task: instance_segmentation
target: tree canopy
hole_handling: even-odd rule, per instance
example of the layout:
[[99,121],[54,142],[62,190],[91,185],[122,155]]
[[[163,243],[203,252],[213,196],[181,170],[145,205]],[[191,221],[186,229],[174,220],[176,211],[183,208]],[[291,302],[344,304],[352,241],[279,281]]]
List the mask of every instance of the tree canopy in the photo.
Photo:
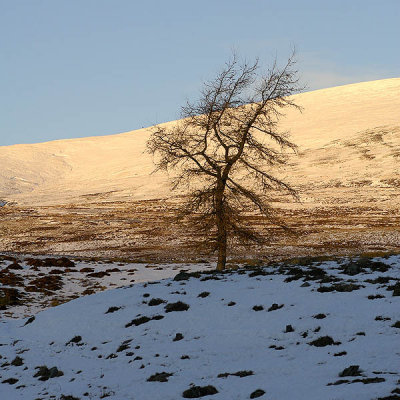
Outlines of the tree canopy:
[[276,61],[264,72],[260,72],[260,66],[258,60],[251,63],[241,62],[234,55],[214,79],[204,83],[197,101],[188,103],[182,108],[181,119],[174,127],[156,126],[147,144],[147,150],[155,156],[156,170],[174,171],[173,188],[185,187],[188,195],[184,208],[184,214],[189,216],[205,230],[215,232],[214,239],[215,246],[218,251],[218,269],[225,269],[227,253],[227,241],[229,236],[238,236],[245,239],[261,241],[263,237],[243,220],[243,212],[252,209],[269,220],[279,223],[270,206],[267,195],[272,192],[283,191],[296,198],[296,191],[274,174],[274,168],[287,162],[287,150],[296,151],[296,145],[290,140],[288,132],[279,131],[279,122],[286,108],[301,109],[290,96],[300,90],[293,52],[283,67],[279,68]]

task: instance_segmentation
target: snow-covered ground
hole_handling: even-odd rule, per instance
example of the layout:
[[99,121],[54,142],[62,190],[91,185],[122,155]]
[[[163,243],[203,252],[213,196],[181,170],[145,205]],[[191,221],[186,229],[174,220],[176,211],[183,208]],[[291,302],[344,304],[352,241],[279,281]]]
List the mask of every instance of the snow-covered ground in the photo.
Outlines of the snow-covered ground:
[[171,278],[139,283],[81,298],[41,312],[31,319],[9,319],[0,324],[0,400],[63,399],[173,400],[207,393],[207,399],[226,400],[257,398],[270,400],[399,399],[400,393],[400,295],[400,256],[393,256],[386,259],[364,260],[356,263],[328,261],[321,263],[242,269],[223,274],[208,272],[189,277],[181,274],[175,280]]
[[112,288],[124,286],[133,283],[144,282],[176,276],[177,271],[188,268],[192,271],[211,269],[211,264],[207,263],[191,264],[153,264],[122,262],[112,262],[108,260],[89,260],[47,257],[14,256],[1,260],[2,256],[0,254],[0,300],[2,296],[2,288],[11,288],[17,290],[21,298],[18,304],[7,306],[5,310],[0,311],[0,322],[9,318],[20,318],[34,314],[46,308],[60,304],[72,299]]

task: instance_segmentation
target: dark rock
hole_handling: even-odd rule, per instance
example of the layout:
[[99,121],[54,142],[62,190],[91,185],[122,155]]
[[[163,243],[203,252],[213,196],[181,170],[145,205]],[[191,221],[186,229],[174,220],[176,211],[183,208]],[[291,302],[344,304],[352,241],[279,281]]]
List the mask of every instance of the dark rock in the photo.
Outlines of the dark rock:
[[121,352],[130,348],[129,343],[125,343],[125,342],[121,344],[116,351],[117,352]]
[[[367,266],[365,267],[370,269],[373,271],[383,272],[387,272],[389,270],[389,266],[386,264],[382,262],[378,261],[370,261]],[[361,258],[359,261],[360,262]]]
[[78,335],[78,336],[73,337],[71,340],[66,343],[66,345],[72,344],[76,344],[82,341],[82,337]]
[[264,310],[264,307],[261,305],[256,305],[251,308],[255,311],[260,311]]
[[374,279],[369,279],[365,280],[365,282],[373,284],[385,284],[389,282],[389,281],[394,279],[395,278],[384,276],[380,276]]
[[400,321],[396,321],[392,326],[392,327],[397,328],[399,328],[400,330]]
[[111,306],[113,307],[109,307],[109,308],[106,312],[105,314],[110,313],[112,313],[118,311],[120,308],[121,310],[121,307]]
[[181,281],[190,279],[192,276],[191,274],[183,271],[181,271],[174,277],[174,281]]
[[134,325],[134,326],[138,326],[148,322],[152,319],[146,316],[144,316],[134,319],[124,326],[127,328]]
[[343,352],[334,353],[334,355],[335,357],[340,356],[348,355],[347,354],[347,352],[345,351],[341,351]]
[[383,378],[376,377],[374,378],[370,378],[356,379],[351,382],[354,383],[360,383],[367,384],[378,383],[385,382],[385,379]]
[[30,316],[26,322],[25,322],[24,326],[25,326],[31,323],[35,320],[35,316],[31,316],[31,318]]
[[393,294],[391,295],[396,296],[400,296],[400,282],[397,282],[393,287]]
[[327,386],[337,385],[349,383],[351,382],[348,380],[338,380],[332,383],[328,383]]
[[353,263],[357,265],[361,268],[368,268],[371,263],[373,263],[372,259],[367,257],[358,257],[360,258],[351,261],[351,263]]
[[231,307],[232,306],[236,305],[236,303],[232,301],[228,303],[227,306]]
[[164,301],[166,300],[164,300],[160,298],[153,298],[149,301],[148,305],[151,306],[155,306],[159,305],[166,302]]
[[[295,277],[291,280],[297,280],[306,275],[306,271],[299,267],[292,267],[287,270],[286,274]],[[289,280],[285,280],[285,282],[287,281]],[[282,272],[284,271],[283,269]]]
[[362,371],[360,370],[359,365],[351,365],[343,370],[343,371],[339,373],[339,377],[356,376],[360,376]]
[[172,373],[162,372],[160,373],[156,373],[151,376],[146,380],[149,382],[168,382],[168,378],[173,375]]
[[185,337],[180,333],[176,333],[175,337],[174,337],[173,341],[179,341],[183,339]]
[[330,345],[335,345],[339,344],[338,342],[334,342],[334,340],[329,336],[323,336],[311,342],[309,342],[309,346],[310,345],[318,347],[324,347]]
[[49,369],[49,368],[45,366],[41,366],[39,367],[35,367],[35,369],[38,369],[38,372],[32,376],[39,378],[38,379],[42,381],[46,381],[49,379],[62,376],[65,374],[63,372],[57,369],[57,367],[53,367]]
[[319,280],[320,283],[328,283],[341,282],[342,280],[341,278],[330,275],[328,275]]
[[252,272],[248,274],[248,277],[263,276],[269,275],[269,273],[265,270],[261,268],[258,268],[256,269]]
[[187,311],[190,307],[189,305],[180,301],[173,303],[168,303],[165,307],[165,312],[183,311]]
[[16,366],[22,366],[24,363],[22,358],[18,356],[17,355],[11,363],[11,365]]
[[233,373],[222,373],[217,376],[219,378],[225,378],[229,376],[236,376],[241,378],[249,376],[254,375],[254,372],[250,370],[242,370],[244,371],[240,371]]
[[105,276],[110,276],[110,274],[104,271],[100,271],[98,272],[94,272],[87,274],[87,278],[88,277],[103,278]]
[[380,294],[375,294],[377,295],[369,295],[367,298],[371,300],[384,298],[386,297]]
[[201,298],[205,298],[205,297],[209,296],[210,292],[205,292],[207,291],[200,293],[197,297]]
[[268,308],[268,312],[274,311],[280,309],[285,305],[283,304],[279,305],[275,303],[274,303],[271,305],[272,306]]
[[353,276],[358,274],[364,271],[363,267],[357,263],[355,262],[349,262],[349,263],[344,265],[343,268],[343,273],[349,275]]
[[320,286],[317,290],[318,292],[323,293],[333,292],[335,290],[333,286]]
[[264,395],[265,393],[265,391],[261,389],[258,389],[256,390],[250,394],[250,399],[253,399],[258,398]]
[[322,279],[327,275],[325,271],[323,269],[316,267],[310,267],[308,271],[307,272],[306,277],[305,275],[306,280],[317,280]]
[[366,268],[367,268],[373,271],[385,272],[389,269],[388,265],[382,262],[378,261],[374,261],[370,258],[366,257],[362,257],[356,260],[353,260],[343,266],[344,271],[343,272],[349,275],[355,275],[361,272],[364,272]]
[[361,287],[363,286],[351,283],[339,283],[333,285],[335,291],[336,290],[338,292],[351,292],[355,290],[357,290]]
[[12,385],[18,382],[18,379],[14,378],[9,378],[7,379],[2,381],[2,383],[8,383],[8,384]]
[[356,290],[358,290],[361,286],[356,284],[348,283],[335,283],[337,284],[333,284],[330,286],[322,286],[317,289],[318,292],[323,293],[335,291],[340,292],[350,292]]
[[185,398],[198,398],[210,395],[213,395],[218,393],[218,391],[214,386],[210,385],[206,386],[202,387],[198,386],[194,386],[187,390],[183,392],[182,397]]
[[375,321],[384,321],[391,320],[391,318],[389,317],[380,316],[376,316],[375,319]]
[[[214,275],[210,275],[205,277],[204,277],[199,280],[201,281],[216,280],[220,280],[222,279]],[[221,272],[222,274],[222,271]]]
[[134,325],[134,326],[138,326],[146,323],[152,320],[160,320],[164,318],[164,316],[160,315],[156,315],[150,318],[146,316],[139,317],[135,319],[134,319],[124,326],[127,328]]
[[314,315],[313,318],[318,319],[322,319],[326,318],[326,315],[322,313],[321,313]]
[[294,331],[294,327],[293,329],[292,325],[286,325],[285,333],[295,332]]

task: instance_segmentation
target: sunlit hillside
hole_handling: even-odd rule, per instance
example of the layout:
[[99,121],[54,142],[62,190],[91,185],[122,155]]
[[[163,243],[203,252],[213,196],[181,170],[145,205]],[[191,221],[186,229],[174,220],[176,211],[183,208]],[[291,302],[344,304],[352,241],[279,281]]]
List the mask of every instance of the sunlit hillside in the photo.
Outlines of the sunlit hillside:
[[[290,168],[281,172],[296,187],[330,186],[335,187],[360,185],[385,186],[398,185],[400,144],[400,78],[347,85],[295,95],[296,102],[303,107],[303,112],[290,111],[282,122],[282,129],[291,131],[292,139],[299,147],[299,157],[293,156]],[[141,129],[135,131],[108,136],[56,141],[46,143],[0,147],[0,199],[31,205],[75,202],[88,196],[139,200],[169,197],[168,176],[150,175],[153,169],[152,157],[145,152],[145,145],[151,129]]]

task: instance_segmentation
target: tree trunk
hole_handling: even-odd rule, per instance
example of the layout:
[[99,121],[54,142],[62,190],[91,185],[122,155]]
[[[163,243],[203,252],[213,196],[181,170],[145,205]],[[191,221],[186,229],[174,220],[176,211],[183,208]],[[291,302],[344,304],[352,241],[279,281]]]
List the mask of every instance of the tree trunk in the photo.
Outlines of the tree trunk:
[[226,266],[227,250],[227,242],[226,219],[224,209],[224,187],[222,183],[219,183],[216,194],[215,204],[216,212],[217,236],[217,245],[218,255],[217,270],[224,270]]
[[227,237],[226,230],[220,234],[219,232],[218,235],[217,243],[218,249],[218,255],[217,270],[224,270],[226,266],[227,250]]

